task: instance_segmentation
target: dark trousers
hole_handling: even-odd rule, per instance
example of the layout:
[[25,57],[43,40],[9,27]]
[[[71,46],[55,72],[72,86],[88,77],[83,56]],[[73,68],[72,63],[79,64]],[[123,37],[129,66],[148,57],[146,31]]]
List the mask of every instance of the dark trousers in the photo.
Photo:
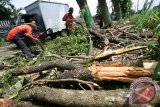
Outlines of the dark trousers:
[[70,36],[71,32],[71,30],[67,28],[69,27],[66,25],[67,36]]
[[22,51],[24,53],[30,58],[33,58],[34,56],[31,52],[27,45],[25,43],[20,37],[21,35],[20,34],[16,34],[12,40],[11,41],[17,45]]

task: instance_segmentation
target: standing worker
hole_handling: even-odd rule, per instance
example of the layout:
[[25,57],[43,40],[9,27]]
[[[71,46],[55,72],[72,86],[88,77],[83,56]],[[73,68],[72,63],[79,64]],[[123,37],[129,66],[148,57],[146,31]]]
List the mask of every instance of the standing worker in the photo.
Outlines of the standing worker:
[[12,28],[9,32],[7,36],[8,39],[19,47],[22,51],[24,53],[30,58],[33,58],[34,56],[31,52],[27,45],[26,44],[22,38],[21,40],[22,36],[25,40],[25,38],[30,38],[32,40],[38,41],[38,39],[33,37],[32,34],[32,30],[38,29],[37,28],[36,24],[31,24],[29,25],[22,25]]
[[67,35],[69,36],[70,35],[70,31],[71,31],[73,27],[72,23],[73,25],[74,18],[72,14],[73,14],[74,9],[71,7],[70,6],[68,13],[65,14],[62,20],[65,21],[66,21],[66,25]]

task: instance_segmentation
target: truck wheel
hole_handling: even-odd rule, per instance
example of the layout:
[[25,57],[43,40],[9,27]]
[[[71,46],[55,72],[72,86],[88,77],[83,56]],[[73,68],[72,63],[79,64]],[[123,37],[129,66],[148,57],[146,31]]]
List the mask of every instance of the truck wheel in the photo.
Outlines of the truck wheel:
[[67,35],[67,31],[64,29],[63,29],[60,34],[63,38],[64,35]]
[[49,35],[51,39],[55,39],[57,35],[57,33],[54,33]]

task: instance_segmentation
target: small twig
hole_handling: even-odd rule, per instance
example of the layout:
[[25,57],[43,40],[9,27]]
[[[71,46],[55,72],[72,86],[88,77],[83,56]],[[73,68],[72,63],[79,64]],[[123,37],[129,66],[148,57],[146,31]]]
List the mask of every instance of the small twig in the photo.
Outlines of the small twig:
[[62,55],[63,57],[68,58],[73,58],[84,59],[88,59],[90,57],[86,56],[70,56]]
[[93,42],[91,38],[91,35],[88,36],[89,42],[89,50],[88,55],[90,56],[94,54],[93,51]]
[[34,85],[44,85],[50,83],[57,83],[72,82],[77,82],[78,83],[87,85],[91,90],[94,90],[96,88],[97,89],[101,89],[101,87],[97,84],[93,82],[89,81],[85,81],[78,79],[59,79],[55,80],[40,80],[34,81],[30,83],[27,84],[18,91],[19,92],[23,90],[27,87]]
[[87,90],[84,88],[83,87],[79,82],[78,84],[83,90]]
[[44,55],[47,57],[55,57],[59,59],[65,60],[67,59],[63,58],[60,56],[56,54],[52,54],[48,55]]

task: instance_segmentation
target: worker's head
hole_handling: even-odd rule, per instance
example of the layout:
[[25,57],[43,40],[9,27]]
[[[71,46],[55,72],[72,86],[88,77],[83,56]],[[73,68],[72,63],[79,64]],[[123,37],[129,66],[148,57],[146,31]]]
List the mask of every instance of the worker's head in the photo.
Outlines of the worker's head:
[[74,10],[71,6],[69,9],[69,13],[72,14]]
[[34,23],[30,23],[32,24],[28,24],[32,27],[32,30],[38,30],[38,26]]

